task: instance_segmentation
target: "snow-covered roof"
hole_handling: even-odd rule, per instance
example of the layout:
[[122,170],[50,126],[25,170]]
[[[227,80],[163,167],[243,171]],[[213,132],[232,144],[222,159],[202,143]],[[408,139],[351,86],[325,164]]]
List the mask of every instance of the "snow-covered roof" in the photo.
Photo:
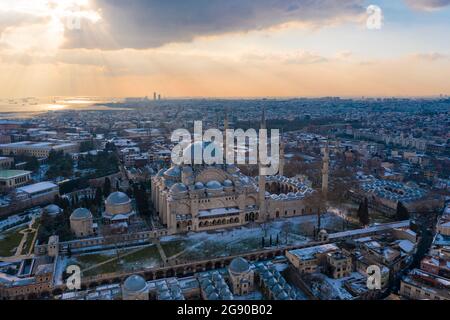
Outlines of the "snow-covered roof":
[[240,212],[239,208],[235,207],[231,208],[220,208],[208,210],[199,211],[198,217],[204,217],[217,216],[226,215],[239,214]]
[[59,187],[57,185],[51,182],[41,182],[36,184],[28,185],[23,187],[17,188],[18,191],[23,192],[28,194],[32,194],[48,190]]

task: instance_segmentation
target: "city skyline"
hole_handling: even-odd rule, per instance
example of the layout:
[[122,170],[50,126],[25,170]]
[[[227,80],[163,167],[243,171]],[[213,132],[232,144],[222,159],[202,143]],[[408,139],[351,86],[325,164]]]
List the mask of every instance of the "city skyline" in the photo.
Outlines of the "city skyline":
[[[224,98],[253,97],[307,97],[330,96],[354,97],[399,96],[436,96],[450,94],[450,45],[444,41],[450,25],[450,1],[442,0],[365,1],[357,0],[313,2],[307,1],[229,1],[225,3],[217,1],[185,1],[177,5],[168,5],[161,1],[134,1],[125,5],[121,1],[87,0],[0,2],[0,98],[39,96],[151,96],[155,90],[165,97],[219,97]],[[367,7],[376,4],[382,11],[382,24],[372,30],[367,27]]]

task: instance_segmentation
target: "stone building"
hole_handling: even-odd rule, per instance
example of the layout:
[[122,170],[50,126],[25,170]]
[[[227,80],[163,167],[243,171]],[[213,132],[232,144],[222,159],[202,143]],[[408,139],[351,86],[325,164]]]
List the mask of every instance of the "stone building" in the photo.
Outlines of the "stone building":
[[[296,179],[291,179],[281,176],[274,176],[266,177],[262,175],[256,178],[244,175],[235,165],[229,164],[183,164],[173,166],[167,170],[162,169],[152,179],[152,197],[153,203],[162,223],[167,226],[169,234],[183,233],[191,231],[201,231],[237,227],[253,222],[263,222],[270,219],[308,214],[313,214],[313,209],[306,206],[304,199],[314,192],[311,188]],[[194,156],[195,150],[203,152],[205,148],[212,149],[211,154],[215,153],[217,149],[209,147],[210,143],[197,142],[192,144],[183,151],[184,160]]]
[[112,192],[105,201],[105,210],[103,213],[103,220],[105,224],[109,225],[114,228],[127,229],[129,225],[130,221],[135,214],[132,204],[131,200],[128,195],[122,192]]
[[352,270],[352,261],[351,257],[339,251],[335,251],[337,252],[332,252],[327,254],[327,265],[329,266],[330,274],[332,278],[337,279],[347,277],[351,274]]
[[232,291],[234,295],[241,295],[239,296],[246,295],[253,291],[254,285],[254,272],[246,259],[240,257],[234,259],[229,266],[228,271],[229,276],[232,287]]
[[149,300],[149,289],[145,279],[140,276],[136,275],[132,275],[125,280],[122,286],[122,300]]
[[70,224],[72,232],[78,237],[86,237],[91,235],[94,233],[94,229],[93,218],[92,213],[88,209],[84,208],[79,208],[74,210],[70,217]]

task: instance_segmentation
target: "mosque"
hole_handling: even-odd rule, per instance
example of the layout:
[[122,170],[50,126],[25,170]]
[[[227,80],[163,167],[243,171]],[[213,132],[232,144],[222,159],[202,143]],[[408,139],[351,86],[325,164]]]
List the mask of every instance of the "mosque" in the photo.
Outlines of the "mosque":
[[[307,207],[305,199],[314,192],[309,186],[295,179],[283,177],[284,152],[282,143],[281,145],[279,175],[266,177],[261,174],[255,178],[243,174],[235,165],[223,164],[205,165],[174,165],[167,170],[160,170],[156,176],[152,178],[152,200],[156,210],[163,224],[167,226],[169,235],[194,231],[204,231],[242,226],[252,222],[261,223],[267,220],[315,213],[316,209]],[[192,156],[195,148],[206,148],[204,142],[198,147],[195,142],[183,151]],[[264,110],[260,128],[266,128],[265,115]],[[225,133],[228,128],[228,120],[225,116]]]
[[[122,192],[112,192],[105,201],[105,210],[102,215],[102,220],[103,224],[107,225],[114,231],[119,233],[127,231],[130,223],[136,213],[133,208],[131,200],[128,195]],[[81,238],[94,235],[97,231],[98,227],[97,223],[94,223],[92,214],[87,208],[79,208],[74,210],[70,217],[70,224],[71,230],[75,235],[76,237]],[[52,211],[56,212],[57,207],[46,207],[45,211]]]

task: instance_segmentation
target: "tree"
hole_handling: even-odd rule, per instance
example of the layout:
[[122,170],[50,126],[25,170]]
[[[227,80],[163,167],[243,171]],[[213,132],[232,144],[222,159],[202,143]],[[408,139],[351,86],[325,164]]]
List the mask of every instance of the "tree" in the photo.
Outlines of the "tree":
[[95,198],[94,200],[97,207],[101,207],[103,200],[103,193],[101,188],[99,187],[96,188]]
[[287,244],[288,240],[289,232],[290,234],[291,227],[289,222],[285,222],[285,224],[284,222],[281,228],[281,232],[285,235],[285,244]]
[[81,142],[80,147],[80,151],[81,153],[90,151],[94,149],[94,144],[93,140],[87,140],[89,141],[85,141]]
[[396,216],[397,220],[401,221],[408,220],[410,217],[410,215],[406,207],[400,202],[399,201],[397,205]]
[[133,187],[133,193],[136,201],[136,205],[140,214],[149,214],[150,210],[146,190],[145,191],[145,186],[142,182],[141,184],[134,184]]
[[26,164],[25,166],[25,170],[32,171],[37,171],[40,167],[40,166],[39,162],[37,158],[33,156],[28,159]]
[[50,151],[48,159],[49,169],[46,174],[49,179],[59,177],[63,177],[67,178],[73,176],[73,161],[72,157],[68,154],[66,154],[62,151],[55,151]]
[[363,202],[360,205],[358,209],[358,213],[357,213],[359,220],[362,225],[366,226],[368,225],[370,221],[368,204],[368,200],[366,197]]
[[111,192],[111,181],[108,177],[106,178],[105,179],[103,189],[103,194],[106,198]]

